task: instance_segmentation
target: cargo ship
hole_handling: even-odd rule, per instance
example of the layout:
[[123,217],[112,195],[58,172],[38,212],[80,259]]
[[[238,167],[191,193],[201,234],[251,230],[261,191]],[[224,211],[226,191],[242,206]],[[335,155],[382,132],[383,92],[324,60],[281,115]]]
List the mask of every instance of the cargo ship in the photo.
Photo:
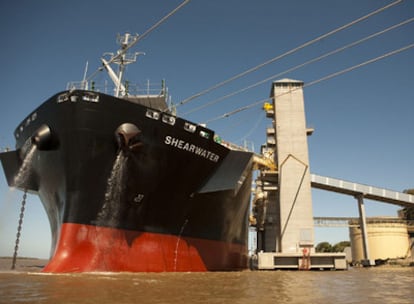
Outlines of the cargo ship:
[[[55,273],[68,272],[119,272],[230,271],[246,269],[248,265],[248,220],[253,159],[252,153],[231,149],[220,141],[211,129],[178,117],[168,106],[165,84],[156,93],[132,94],[130,87],[123,79],[124,65],[135,62],[135,58],[126,52],[138,37],[127,34],[119,38],[120,50],[108,59],[101,58],[102,63],[115,85],[114,94],[107,94],[96,88],[94,83],[84,79],[80,88],[72,86],[48,99],[24,119],[15,130],[16,150],[1,153],[0,157],[9,186],[37,194],[42,202],[50,223],[52,239],[50,260],[42,271]],[[113,64],[118,64],[118,74],[111,68]]]

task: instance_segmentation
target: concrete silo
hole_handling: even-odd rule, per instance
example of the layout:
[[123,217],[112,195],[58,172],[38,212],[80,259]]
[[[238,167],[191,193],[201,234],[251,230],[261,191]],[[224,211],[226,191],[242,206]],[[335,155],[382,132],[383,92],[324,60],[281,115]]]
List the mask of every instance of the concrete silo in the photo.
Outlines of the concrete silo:
[[[384,259],[406,258],[411,255],[409,237],[407,229],[407,223],[398,218],[388,218],[375,218],[367,219],[367,231],[369,250],[369,256],[370,260]],[[357,223],[350,223],[350,229],[349,227],[353,263],[364,260],[364,255],[362,239],[362,233],[360,227]]]

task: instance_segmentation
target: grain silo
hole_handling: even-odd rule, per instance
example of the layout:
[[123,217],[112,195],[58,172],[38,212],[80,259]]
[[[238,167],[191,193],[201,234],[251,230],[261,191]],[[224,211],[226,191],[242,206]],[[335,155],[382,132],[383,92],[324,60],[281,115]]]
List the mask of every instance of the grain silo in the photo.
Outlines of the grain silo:
[[[383,259],[381,260],[400,258],[406,258],[410,256],[410,246],[409,237],[407,229],[407,223],[399,218],[380,217],[382,218],[367,218],[367,230],[369,254],[369,259],[372,260]],[[364,260],[364,255],[361,230],[359,224],[354,222],[350,222],[350,237],[352,252],[352,259],[354,263]]]

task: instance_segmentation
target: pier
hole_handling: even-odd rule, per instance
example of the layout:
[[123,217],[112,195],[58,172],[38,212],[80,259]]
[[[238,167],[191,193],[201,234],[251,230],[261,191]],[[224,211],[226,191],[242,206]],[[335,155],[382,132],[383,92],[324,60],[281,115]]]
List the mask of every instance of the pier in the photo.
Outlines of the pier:
[[[267,141],[261,148],[261,162],[256,160],[259,170],[253,201],[253,215],[251,221],[257,232],[257,253],[253,258],[253,267],[259,270],[286,269],[333,269],[340,270],[347,269],[347,263],[345,253],[315,253],[314,234],[314,221],[312,209],[311,188],[315,188],[351,196],[357,201],[359,213],[358,224],[361,230],[363,253],[362,265],[370,266],[375,264],[370,255],[364,199],[368,199],[405,207],[414,207],[414,195],[390,190],[310,173],[307,137],[313,133],[313,129],[307,128],[305,118],[305,110],[303,92],[303,82],[289,79],[283,79],[272,83],[270,95],[272,102],[264,104],[264,108],[267,118],[271,119],[271,126],[266,129]],[[266,161],[274,164],[272,166],[266,165]]]

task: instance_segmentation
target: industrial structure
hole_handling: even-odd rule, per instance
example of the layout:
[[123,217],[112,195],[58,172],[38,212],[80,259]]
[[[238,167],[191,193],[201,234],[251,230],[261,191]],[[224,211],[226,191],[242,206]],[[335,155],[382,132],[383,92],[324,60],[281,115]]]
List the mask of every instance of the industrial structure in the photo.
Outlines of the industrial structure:
[[345,255],[340,253],[315,253],[310,169],[309,162],[307,136],[314,131],[306,127],[303,91],[303,82],[289,79],[284,79],[272,83],[271,92],[272,104],[265,104],[266,116],[272,120],[272,125],[267,130],[267,142],[262,148],[262,155],[272,157],[276,165],[276,170],[262,170],[258,177],[254,203],[254,211],[257,220],[258,240],[257,269],[271,269],[290,268],[301,269],[324,268],[347,269]]
[[[367,228],[368,245],[369,245],[370,260],[386,260],[390,258],[403,258],[410,255],[410,241],[407,227],[407,223],[398,218],[369,218],[366,220]],[[356,263],[365,259],[362,238],[363,237],[362,230],[358,222],[354,223],[350,222],[349,228],[353,262]]]
[[[375,261],[375,265],[391,261],[395,262],[399,259],[402,264],[408,264],[414,260],[414,221],[407,219],[404,215],[399,213],[398,217],[391,216],[371,217],[366,217],[366,230],[370,261]],[[350,217],[314,217],[314,223],[315,227],[344,227],[348,228],[350,241],[349,255],[347,258],[348,262],[354,265],[358,265],[365,260],[365,255],[362,228],[361,230],[360,218]]]
[[[272,83],[270,95],[272,102],[263,104],[266,115],[271,121],[271,126],[266,129],[266,142],[261,148],[261,154],[253,154],[253,161],[259,171],[257,177],[252,206],[253,212],[250,223],[256,228],[257,236],[256,254],[252,258],[252,267],[261,270],[286,269],[335,269],[340,270],[347,269],[346,253],[315,253],[314,234],[315,219],[313,215],[311,187],[347,195],[356,199],[359,209],[359,219],[346,220],[350,230],[353,260],[367,266],[375,265],[374,259],[386,259],[392,256],[408,256],[413,249],[414,239],[414,227],[395,219],[381,220],[366,219],[364,199],[369,199],[405,207],[414,207],[414,195],[360,184],[343,180],[311,174],[310,169],[307,137],[313,133],[313,129],[307,128],[306,124],[303,91],[303,82],[289,79],[283,79]],[[24,208],[22,208],[15,250],[16,257]],[[229,143],[221,143],[236,151],[241,148]],[[21,206],[25,206],[25,195]]]
[[[310,173],[307,137],[313,133],[313,129],[307,128],[306,124],[303,91],[303,82],[289,79],[284,79],[273,82],[270,96],[273,102],[264,104],[265,115],[273,121],[266,131],[267,137],[266,144],[262,146],[261,153],[265,158],[274,160],[275,168],[266,168],[261,170],[256,181],[256,188],[253,203],[253,223],[256,227],[257,233],[257,254],[254,258],[253,267],[260,269],[319,269],[323,268],[334,269],[347,269],[346,257],[344,253],[316,253],[314,247],[314,221],[312,207],[311,187],[344,194],[351,195],[356,198],[359,208],[358,233],[355,229],[354,247],[359,248],[361,253],[359,257],[364,265],[373,265],[374,261],[370,255],[368,240],[368,233],[364,203],[364,198],[371,199],[402,206],[414,206],[414,195],[359,184],[332,178],[315,175]],[[408,243],[408,235],[405,238]]]

